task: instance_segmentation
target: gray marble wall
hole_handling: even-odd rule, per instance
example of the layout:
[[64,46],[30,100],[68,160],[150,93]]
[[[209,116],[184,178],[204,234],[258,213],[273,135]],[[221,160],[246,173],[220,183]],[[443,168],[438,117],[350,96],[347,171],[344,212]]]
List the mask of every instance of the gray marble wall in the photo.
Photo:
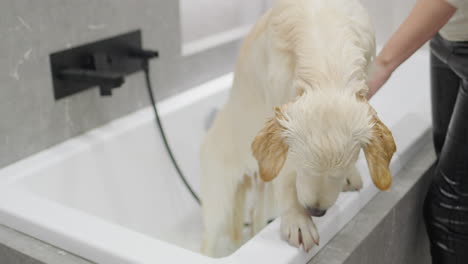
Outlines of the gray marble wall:
[[160,50],[160,59],[152,64],[152,75],[155,85],[155,91],[160,98],[164,98],[232,70],[238,43],[233,43],[188,57],[181,57],[179,6],[177,0],[140,0],[136,1],[124,0],[42,0],[2,0],[0,6],[0,167],[4,166],[138,109],[149,105],[142,74],[137,74],[128,78],[124,86],[116,90],[111,98],[101,98],[96,89],[81,93],[64,100],[54,101],[49,64],[49,53],[137,29],[142,29],[145,47]]

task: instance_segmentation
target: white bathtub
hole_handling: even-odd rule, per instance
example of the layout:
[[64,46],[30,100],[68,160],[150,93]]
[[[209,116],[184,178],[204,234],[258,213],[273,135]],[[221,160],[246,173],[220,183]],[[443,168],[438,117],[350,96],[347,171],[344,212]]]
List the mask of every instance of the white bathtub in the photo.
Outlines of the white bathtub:
[[[197,253],[201,235],[201,219],[200,210],[177,176],[168,158],[153,122],[153,112],[147,108],[120,119],[16,163],[0,171],[0,223],[8,226],[98,263],[210,263],[305,263],[343,227],[377,192],[370,182],[364,159],[360,159],[358,165],[365,179],[365,188],[359,193],[342,194],[337,203],[324,217],[316,220],[323,244],[308,254],[290,246],[279,238],[279,218],[271,224],[232,255],[222,259],[212,259]],[[383,90],[371,100],[381,118],[393,131],[399,149],[393,160],[392,169],[395,174],[411,155],[418,152],[418,140],[430,128],[428,61],[427,53],[419,53],[403,66]],[[220,107],[227,94],[232,78],[228,75],[167,100],[159,104],[171,143],[183,170],[197,191],[199,185],[198,150],[208,116],[216,107]]]

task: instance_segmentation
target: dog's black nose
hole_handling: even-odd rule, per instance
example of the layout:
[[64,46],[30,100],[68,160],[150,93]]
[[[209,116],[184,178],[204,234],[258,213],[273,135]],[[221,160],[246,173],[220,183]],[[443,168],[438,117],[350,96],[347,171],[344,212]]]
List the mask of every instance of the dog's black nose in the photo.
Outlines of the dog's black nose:
[[327,210],[317,209],[318,208],[307,207],[307,209],[309,213],[311,216],[320,217],[324,216],[326,214]]

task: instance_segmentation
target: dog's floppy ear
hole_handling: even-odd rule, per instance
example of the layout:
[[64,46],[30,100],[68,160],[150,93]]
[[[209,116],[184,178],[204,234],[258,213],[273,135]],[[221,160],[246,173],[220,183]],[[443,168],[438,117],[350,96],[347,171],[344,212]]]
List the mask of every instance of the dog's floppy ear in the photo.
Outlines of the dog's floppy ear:
[[257,135],[253,141],[251,146],[253,154],[258,163],[259,173],[262,180],[267,182],[273,180],[280,172],[286,160],[289,147],[285,142],[283,136],[284,127],[280,124],[278,120],[285,119],[280,107],[275,107],[275,117],[269,120],[261,131]]
[[364,151],[371,177],[376,187],[381,190],[388,190],[392,183],[392,176],[389,168],[390,162],[394,153],[396,150],[396,146],[391,132],[381,121],[378,117],[374,109],[370,106],[372,114],[372,121],[374,124],[372,130],[372,137],[369,144],[364,147]]

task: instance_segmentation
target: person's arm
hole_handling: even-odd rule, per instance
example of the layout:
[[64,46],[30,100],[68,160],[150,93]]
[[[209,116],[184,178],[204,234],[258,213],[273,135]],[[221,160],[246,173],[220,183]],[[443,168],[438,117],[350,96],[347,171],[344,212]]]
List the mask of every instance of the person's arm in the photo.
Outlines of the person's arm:
[[369,100],[388,79],[396,68],[412,55],[425,43],[429,40],[446,24],[456,11],[456,8],[450,4],[445,0],[418,0],[410,14],[399,28],[389,40],[375,60],[373,73],[372,73],[368,82],[369,90],[367,97]]

